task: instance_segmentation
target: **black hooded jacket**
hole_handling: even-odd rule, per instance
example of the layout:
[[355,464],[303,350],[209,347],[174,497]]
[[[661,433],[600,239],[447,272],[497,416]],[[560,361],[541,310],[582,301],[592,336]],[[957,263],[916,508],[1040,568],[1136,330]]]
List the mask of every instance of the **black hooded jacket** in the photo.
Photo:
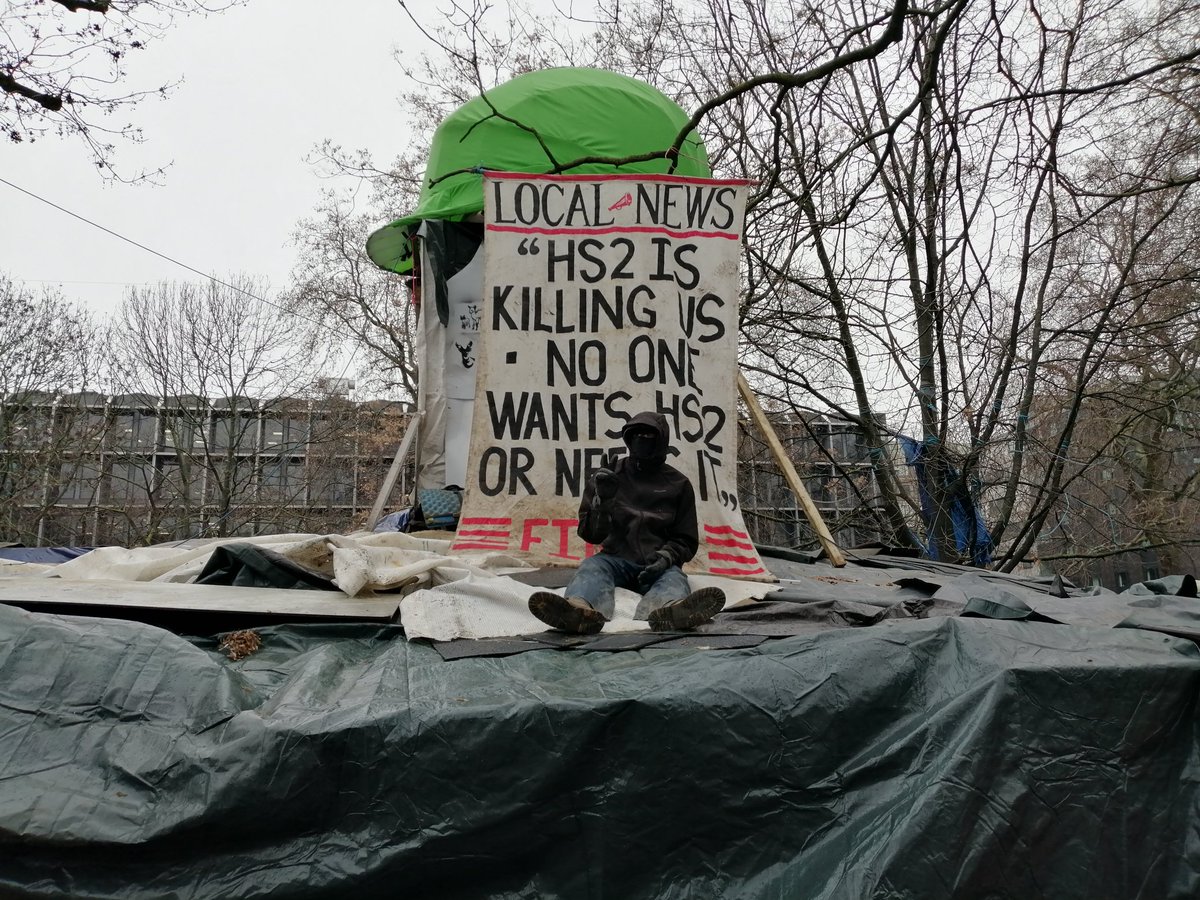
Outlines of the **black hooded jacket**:
[[687,477],[665,461],[669,444],[669,426],[665,416],[645,411],[636,415],[624,426],[623,433],[635,425],[650,426],[658,435],[657,454],[652,460],[620,459],[615,468],[618,487],[615,497],[603,504],[595,494],[595,478],[588,479],[580,509],[577,533],[589,543],[601,545],[602,552],[618,556],[640,565],[650,563],[661,548],[670,554],[674,565],[682,565],[696,554],[698,547],[698,529],[694,490]]

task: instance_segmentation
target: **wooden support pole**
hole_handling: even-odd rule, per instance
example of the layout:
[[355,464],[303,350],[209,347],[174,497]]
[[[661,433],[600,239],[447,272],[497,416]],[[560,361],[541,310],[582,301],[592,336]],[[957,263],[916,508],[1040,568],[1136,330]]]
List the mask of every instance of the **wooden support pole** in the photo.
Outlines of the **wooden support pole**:
[[810,497],[776,433],[758,402],[757,397],[739,369],[737,375],[738,389],[749,410],[751,416],[766,439],[788,484],[801,506],[827,557],[835,567],[844,567],[847,561],[836,544],[820,512]]
[[372,510],[365,526],[366,530],[372,530],[382,515],[383,510],[393,490],[412,442],[417,432],[418,424],[422,414],[414,412],[411,418],[399,447],[375,501]]

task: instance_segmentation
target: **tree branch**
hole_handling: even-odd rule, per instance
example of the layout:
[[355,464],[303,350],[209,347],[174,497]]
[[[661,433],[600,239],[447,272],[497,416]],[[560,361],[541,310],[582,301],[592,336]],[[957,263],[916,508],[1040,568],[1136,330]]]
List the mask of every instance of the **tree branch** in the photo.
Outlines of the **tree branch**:
[[57,95],[40,92],[21,83],[6,73],[0,72],[0,88],[8,93],[24,97],[33,101],[48,111],[56,112],[61,110],[64,102],[63,95]]
[[52,0],[70,11],[75,12],[82,10],[105,15],[109,12],[110,6],[110,0]]

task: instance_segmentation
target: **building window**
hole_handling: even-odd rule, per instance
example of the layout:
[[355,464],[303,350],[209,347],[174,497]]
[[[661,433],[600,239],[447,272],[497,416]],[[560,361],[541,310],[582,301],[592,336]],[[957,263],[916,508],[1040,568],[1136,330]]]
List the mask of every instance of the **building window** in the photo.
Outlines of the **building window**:
[[196,422],[179,416],[164,416],[163,439],[165,447],[186,452],[197,446],[202,446],[202,435],[197,433]]
[[49,408],[29,408],[24,406],[5,404],[0,413],[0,450],[14,450],[29,449],[44,445],[53,433],[53,422]]
[[836,501],[836,488],[831,470],[827,467],[814,467],[815,475],[805,479],[805,487],[811,499],[818,504],[828,504]]
[[150,451],[156,448],[157,416],[151,411],[134,411],[118,415],[115,420],[115,437],[114,444],[117,449],[128,451]]
[[68,505],[90,504],[94,501],[98,488],[100,474],[97,463],[90,461],[73,462],[61,465],[61,492],[57,502]]
[[287,503],[302,503],[306,484],[304,464],[302,460],[283,457],[264,460],[261,475],[260,485],[265,499],[281,501]]
[[113,462],[111,469],[111,474],[108,480],[109,499],[113,501],[136,502],[138,506],[147,503],[154,484],[154,468],[151,464],[143,462]]
[[1118,588],[1123,589],[1129,587],[1130,583],[1129,579],[1129,575],[1127,571],[1122,570],[1115,573],[1116,584]]
[[312,474],[310,490],[311,503],[333,506],[347,506],[353,502],[354,492],[354,487],[350,471],[331,467]]
[[305,420],[296,418],[271,417],[263,419],[263,449],[273,451],[301,449],[307,439],[307,424]]
[[221,415],[215,422],[215,450],[222,453],[231,450],[245,453],[254,452],[257,444],[258,428],[258,420],[254,413],[249,414]]
[[178,503],[186,501],[197,502],[203,498],[203,472],[185,461],[173,460],[159,460],[162,478],[160,486],[166,500]]
[[61,411],[59,423],[62,435],[68,436],[71,443],[76,444],[78,449],[91,449],[93,442],[98,441],[105,432],[108,426],[108,419],[103,413],[85,410],[71,409]]

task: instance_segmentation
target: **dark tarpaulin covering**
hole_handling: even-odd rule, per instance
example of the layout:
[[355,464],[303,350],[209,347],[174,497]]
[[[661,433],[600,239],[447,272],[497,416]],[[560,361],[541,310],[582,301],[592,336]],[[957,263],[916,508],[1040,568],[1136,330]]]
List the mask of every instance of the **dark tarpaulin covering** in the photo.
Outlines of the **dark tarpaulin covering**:
[[271,549],[247,543],[233,543],[216,547],[194,583],[202,584],[259,587],[284,589],[339,590],[329,577],[308,568]]
[[192,897],[675,898],[1196,897],[1200,892],[1197,718],[1200,654],[1191,642],[1149,631],[961,618],[901,619],[764,642],[752,649],[582,653],[550,651],[446,662],[430,646],[407,642],[396,627],[309,625],[262,629],[263,649],[235,663],[218,653],[216,638],[192,641],[134,622],[53,616],[0,607],[0,897]]

